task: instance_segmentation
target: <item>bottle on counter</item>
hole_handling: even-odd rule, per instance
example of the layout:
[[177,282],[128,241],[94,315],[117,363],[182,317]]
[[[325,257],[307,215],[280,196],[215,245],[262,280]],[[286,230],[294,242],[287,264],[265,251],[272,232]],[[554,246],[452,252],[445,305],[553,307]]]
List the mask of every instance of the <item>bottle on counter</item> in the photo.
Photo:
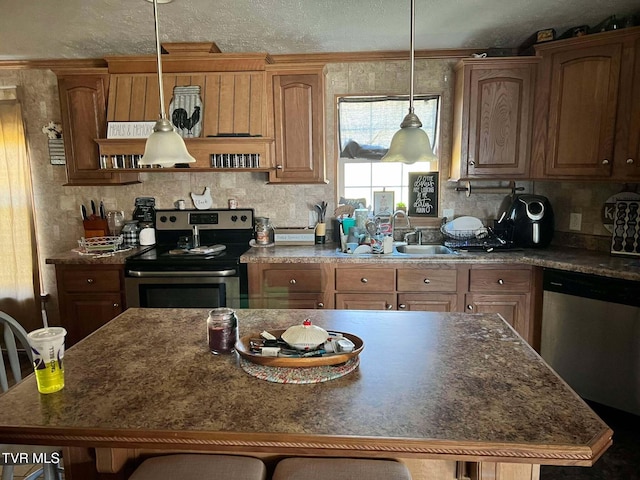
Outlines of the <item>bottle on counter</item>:
[[155,234],[155,230],[152,223],[148,222],[140,223],[139,240],[139,244],[142,246],[148,246],[156,244]]

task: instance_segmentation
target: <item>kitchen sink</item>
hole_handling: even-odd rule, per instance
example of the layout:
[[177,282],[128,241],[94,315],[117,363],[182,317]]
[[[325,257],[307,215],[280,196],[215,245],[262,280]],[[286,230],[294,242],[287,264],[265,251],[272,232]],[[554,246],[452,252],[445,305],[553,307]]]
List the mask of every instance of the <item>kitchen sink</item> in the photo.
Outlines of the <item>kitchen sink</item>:
[[397,252],[400,253],[415,255],[452,255],[457,253],[448,247],[441,245],[410,245],[397,245],[396,248]]

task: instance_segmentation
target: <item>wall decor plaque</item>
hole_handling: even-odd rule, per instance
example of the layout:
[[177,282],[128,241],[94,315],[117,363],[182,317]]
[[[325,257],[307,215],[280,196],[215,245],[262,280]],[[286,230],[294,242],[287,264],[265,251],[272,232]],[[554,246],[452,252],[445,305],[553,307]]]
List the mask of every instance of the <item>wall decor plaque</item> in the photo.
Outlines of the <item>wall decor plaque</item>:
[[200,137],[202,130],[202,122],[203,114],[202,110],[203,104],[200,95],[200,86],[178,86],[174,87],[173,96],[169,108],[171,120],[177,131],[183,138],[189,138]]
[[137,122],[108,122],[107,133],[107,139],[126,138],[148,138],[151,133],[156,122],[148,122],[141,121]]
[[409,216],[438,217],[438,202],[439,172],[411,172],[409,175],[409,197],[408,212]]

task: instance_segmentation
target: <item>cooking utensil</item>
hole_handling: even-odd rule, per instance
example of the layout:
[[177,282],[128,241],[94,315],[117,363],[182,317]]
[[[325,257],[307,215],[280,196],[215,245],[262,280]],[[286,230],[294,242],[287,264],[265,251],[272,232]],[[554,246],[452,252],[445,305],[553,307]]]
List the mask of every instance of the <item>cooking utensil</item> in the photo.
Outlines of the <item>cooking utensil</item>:
[[324,201],[323,201],[318,204],[317,203],[314,207],[318,213],[318,222],[321,223],[325,223],[325,219],[326,211],[328,204]]
[[106,218],[106,214],[104,204],[102,200],[101,199],[99,206],[100,219],[104,219]]
[[83,205],[81,205],[81,216],[83,221],[88,219],[87,215],[87,211],[85,206]]
[[96,204],[95,204],[94,200],[92,200],[90,201],[91,205],[91,208],[92,214],[94,217],[97,216]]

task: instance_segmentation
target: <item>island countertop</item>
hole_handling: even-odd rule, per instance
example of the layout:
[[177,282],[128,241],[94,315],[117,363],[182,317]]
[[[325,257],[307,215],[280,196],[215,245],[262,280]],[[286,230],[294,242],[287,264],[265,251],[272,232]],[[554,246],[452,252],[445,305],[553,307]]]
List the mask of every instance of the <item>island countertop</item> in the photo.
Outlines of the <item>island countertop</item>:
[[290,454],[300,451],[317,455],[410,457],[558,465],[591,465],[611,444],[612,431],[593,412],[498,315],[385,311],[261,310],[238,310],[240,336],[285,328],[308,318],[325,329],[352,333],[363,339],[365,345],[357,370],[341,378],[312,385],[277,384],[261,380],[244,373],[235,354],[213,357],[206,346],[205,309],[129,309],[70,349],[65,356],[66,387],[59,393],[38,395],[33,375],[0,397],[0,442],[112,448],[228,449]]

